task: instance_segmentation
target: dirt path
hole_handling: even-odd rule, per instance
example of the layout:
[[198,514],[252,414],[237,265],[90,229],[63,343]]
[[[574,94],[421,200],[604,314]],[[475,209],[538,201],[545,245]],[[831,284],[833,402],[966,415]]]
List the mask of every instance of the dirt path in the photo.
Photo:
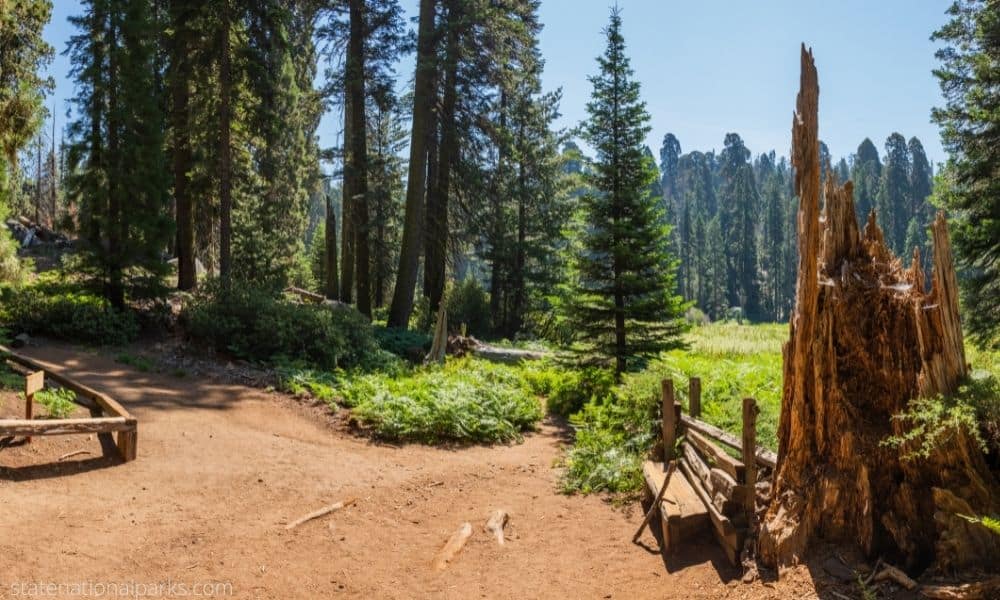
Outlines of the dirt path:
[[[455,449],[379,445],[330,426],[318,412],[275,394],[200,379],[134,372],[102,355],[48,344],[27,353],[117,398],[140,420],[138,460],[124,465],[100,456],[99,442],[82,437],[38,438],[31,446],[0,448],[0,598],[16,597],[18,582],[118,582],[229,583],[236,598],[685,598],[816,597],[813,584],[804,575],[782,580],[781,589],[741,585],[719,550],[709,543],[686,546],[682,556],[667,559],[628,542],[642,514],[613,508],[597,497],[568,497],[557,493],[560,429],[548,424],[520,445]],[[475,534],[452,566],[442,574],[432,572],[428,563],[450,534],[464,521],[472,522]],[[500,548],[481,530],[486,518],[495,507],[511,512],[510,543]],[[357,505],[289,532],[284,524],[327,503],[357,497]],[[93,452],[57,464],[58,456],[80,448]]]

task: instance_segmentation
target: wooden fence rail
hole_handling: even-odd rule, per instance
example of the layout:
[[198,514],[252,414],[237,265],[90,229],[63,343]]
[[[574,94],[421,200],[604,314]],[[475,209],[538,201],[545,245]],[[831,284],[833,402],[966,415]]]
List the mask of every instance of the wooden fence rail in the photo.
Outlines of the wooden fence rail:
[[[0,437],[15,436],[35,436],[97,433],[102,434],[117,433],[116,446],[122,458],[127,462],[135,459],[137,454],[137,420],[120,404],[112,398],[69,377],[47,369],[40,363],[0,345],[0,360],[6,360],[35,374],[44,372],[43,376],[74,392],[83,400],[77,402],[105,415],[93,418],[38,420],[31,419],[30,410],[26,411],[28,419],[0,419]],[[31,396],[36,389],[26,382],[26,401],[30,402]],[[39,389],[41,384],[35,384]],[[38,377],[34,375],[27,378]]]
[[[688,388],[690,415],[681,414],[681,407],[674,397],[674,383],[668,379],[661,381],[661,403],[663,463],[648,461],[643,470],[647,485],[647,498],[656,494],[670,472],[681,480],[675,482],[671,479],[661,507],[661,516],[664,544],[667,549],[675,547],[680,540],[708,524],[731,562],[736,565],[747,532],[754,519],[757,481],[760,467],[773,470],[777,463],[777,455],[756,445],[756,419],[759,412],[754,398],[743,398],[743,426],[741,439],[698,419],[701,407],[701,379],[691,377]],[[725,446],[740,453],[738,457],[731,456]],[[676,451],[675,446],[678,439],[684,439]],[[670,470],[671,462],[675,463],[676,470]]]

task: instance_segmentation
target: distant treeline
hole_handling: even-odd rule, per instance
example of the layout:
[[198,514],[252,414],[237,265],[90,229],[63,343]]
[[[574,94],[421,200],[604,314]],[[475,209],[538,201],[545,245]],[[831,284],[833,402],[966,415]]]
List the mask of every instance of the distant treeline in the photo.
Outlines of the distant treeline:
[[[659,155],[660,176],[652,195],[661,199],[670,224],[674,254],[678,262],[677,291],[713,320],[738,315],[760,321],[786,321],[792,307],[797,271],[797,246],[796,213],[798,206],[791,167],[786,157],[777,157],[774,151],[754,157],[737,133],[726,134],[722,152],[693,150],[684,154],[675,134],[665,134]],[[917,246],[927,266],[928,238],[926,231],[935,210],[929,202],[934,176],[920,140],[914,136],[908,141],[897,132],[887,138],[883,157],[869,138],[863,140],[854,154],[834,162],[825,143],[820,144],[824,180],[831,172],[840,181],[853,181],[856,213],[862,225],[873,209],[888,243],[898,256],[908,259]],[[576,145],[568,144],[565,153],[578,159],[566,161],[567,169],[584,169],[587,161]]]

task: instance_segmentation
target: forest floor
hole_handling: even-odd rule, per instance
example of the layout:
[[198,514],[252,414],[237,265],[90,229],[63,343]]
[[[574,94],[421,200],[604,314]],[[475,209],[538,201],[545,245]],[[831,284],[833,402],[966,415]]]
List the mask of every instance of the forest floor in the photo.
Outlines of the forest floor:
[[[823,568],[804,566],[791,570],[778,582],[743,583],[711,539],[684,545],[677,553],[664,557],[647,529],[642,547],[629,542],[643,515],[636,501],[620,508],[596,496],[569,496],[558,493],[558,462],[569,431],[552,421],[514,445],[447,447],[381,444],[351,432],[342,416],[331,416],[328,409],[265,391],[196,376],[181,377],[133,370],[101,352],[45,342],[24,352],[116,398],[139,419],[138,460],[126,464],[102,454],[95,436],[36,437],[32,444],[0,446],[0,598],[14,598],[30,583],[168,583],[190,586],[212,582],[230,585],[216,597],[257,598],[742,598],[834,598],[831,589],[857,597],[845,575],[838,584]],[[435,554],[463,521],[473,524],[473,536],[448,570],[438,573],[429,566]],[[509,511],[508,543],[501,547],[482,530],[487,517],[498,507]],[[354,498],[357,504],[287,532],[285,524],[326,504]],[[59,462],[59,457],[78,450],[91,452]]]

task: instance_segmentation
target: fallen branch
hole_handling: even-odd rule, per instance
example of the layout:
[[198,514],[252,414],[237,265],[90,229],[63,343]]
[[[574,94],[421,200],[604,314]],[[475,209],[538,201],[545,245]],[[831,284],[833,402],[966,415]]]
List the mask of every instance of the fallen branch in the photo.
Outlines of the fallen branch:
[[890,580],[898,584],[908,590],[912,590],[917,587],[917,583],[903,572],[897,568],[890,565],[886,564],[880,572],[874,578],[876,582]]
[[90,451],[84,450],[78,450],[64,454],[58,458],[58,462],[59,462],[77,455],[90,454]]
[[505,545],[504,532],[504,528],[507,524],[509,520],[509,516],[507,512],[501,509],[497,509],[488,520],[485,526],[486,531],[493,534],[499,545]]
[[445,545],[437,554],[434,559],[433,564],[434,569],[439,571],[444,570],[461,550],[472,534],[472,527],[470,523],[466,522],[461,525],[452,535]]
[[286,526],[286,530],[291,530],[302,524],[317,518],[319,518],[348,506],[353,505],[356,501],[356,499],[349,499],[351,500],[337,502],[310,513],[290,523]]

